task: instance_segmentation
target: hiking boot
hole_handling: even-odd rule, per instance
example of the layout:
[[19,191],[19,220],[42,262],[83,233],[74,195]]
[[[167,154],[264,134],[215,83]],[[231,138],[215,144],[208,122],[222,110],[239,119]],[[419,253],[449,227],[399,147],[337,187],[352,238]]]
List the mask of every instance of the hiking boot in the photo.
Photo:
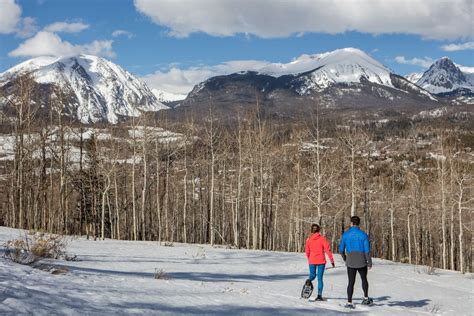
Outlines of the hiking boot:
[[368,297],[369,298],[364,298],[361,304],[364,305],[373,305],[373,299]]
[[321,295],[318,295],[316,299],[314,300],[319,301],[324,301],[324,300]]

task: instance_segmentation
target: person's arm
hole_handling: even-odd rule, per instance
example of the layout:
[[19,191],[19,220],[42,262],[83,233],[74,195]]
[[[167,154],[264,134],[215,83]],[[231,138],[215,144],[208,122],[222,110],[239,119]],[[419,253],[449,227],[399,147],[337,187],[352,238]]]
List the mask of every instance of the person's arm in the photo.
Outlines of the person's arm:
[[324,244],[323,242],[324,251],[328,256],[331,263],[334,268],[335,266],[334,260],[333,256],[329,243],[325,237],[324,239]]
[[372,261],[370,252],[371,252],[370,246],[370,242],[368,236],[367,236],[364,242],[364,252],[366,261],[368,268],[371,268],[372,266]]
[[344,261],[346,261],[345,246],[345,236],[344,234],[341,238],[340,244],[339,247],[339,252],[341,255]]
[[305,251],[307,259],[309,259],[310,255],[309,239],[309,237],[306,241]]

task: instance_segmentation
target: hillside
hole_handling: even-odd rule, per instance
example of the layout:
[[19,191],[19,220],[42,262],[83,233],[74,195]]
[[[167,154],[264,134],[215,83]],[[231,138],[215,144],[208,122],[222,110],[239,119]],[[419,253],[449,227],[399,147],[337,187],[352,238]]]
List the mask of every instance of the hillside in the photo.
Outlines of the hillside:
[[[175,244],[171,247],[160,246],[157,242],[137,242],[112,240],[98,241],[76,238],[70,243],[69,252],[78,256],[78,261],[48,261],[53,264],[66,267],[69,272],[59,275],[53,275],[47,272],[16,264],[0,259],[0,313],[48,315],[53,314],[86,314],[213,315],[312,315],[319,313],[326,315],[336,315],[346,312],[341,305],[345,302],[346,274],[341,258],[336,254],[336,268],[327,270],[325,274],[325,302],[309,302],[299,298],[301,287],[306,277],[307,266],[304,254],[262,251],[235,250],[195,245]],[[376,259],[369,275],[370,291],[375,303],[373,307],[357,306],[354,312],[361,315],[424,315],[428,314],[467,315],[472,311],[472,295],[473,281],[470,275],[438,270],[433,274],[427,274],[428,267],[394,263],[390,261]],[[0,227],[0,244],[19,236],[21,231]],[[360,281],[358,278],[354,297],[357,304],[361,298]],[[155,270],[163,270],[166,278],[154,279]]]

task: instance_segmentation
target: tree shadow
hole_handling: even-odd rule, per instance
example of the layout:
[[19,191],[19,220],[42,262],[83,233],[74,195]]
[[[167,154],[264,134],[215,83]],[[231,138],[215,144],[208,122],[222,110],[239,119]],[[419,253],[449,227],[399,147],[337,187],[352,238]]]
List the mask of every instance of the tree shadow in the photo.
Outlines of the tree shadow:
[[[166,276],[173,280],[182,280],[202,282],[233,282],[258,281],[269,281],[267,282],[282,280],[292,280],[306,277],[306,274],[271,274],[267,275],[249,274],[232,274],[220,273],[198,272],[169,272],[165,271]],[[122,271],[101,269],[81,267],[70,265],[63,265],[73,271],[78,271],[88,273],[113,275],[123,277],[125,276],[132,277],[154,278],[154,273],[150,272],[142,272]],[[62,264],[57,266],[63,266]]]
[[390,301],[385,305],[391,306],[395,306],[408,307],[417,308],[427,306],[432,301],[428,299],[421,299],[423,300],[404,301]]
[[[218,305],[179,306],[159,304],[127,303],[126,305],[116,304],[112,305],[111,307],[120,309],[126,313],[127,309],[147,311],[147,314],[154,315],[170,314],[171,315],[312,315],[316,314],[329,315],[337,315],[346,314],[346,312],[336,311],[319,307],[313,307],[310,309],[299,308],[295,307],[291,308],[271,307],[266,306],[258,307],[245,306],[225,304]],[[350,311],[350,314],[361,314],[364,312]]]
[[[427,299],[408,301],[390,301],[391,297],[392,296],[381,296],[379,297],[372,297],[373,301],[374,301],[374,305],[379,306],[384,306],[397,307],[395,306],[403,307],[420,308],[428,305],[432,301],[428,299]],[[337,299],[344,300],[348,298],[346,297],[328,297],[331,299]],[[362,298],[352,298],[355,300],[362,300]]]

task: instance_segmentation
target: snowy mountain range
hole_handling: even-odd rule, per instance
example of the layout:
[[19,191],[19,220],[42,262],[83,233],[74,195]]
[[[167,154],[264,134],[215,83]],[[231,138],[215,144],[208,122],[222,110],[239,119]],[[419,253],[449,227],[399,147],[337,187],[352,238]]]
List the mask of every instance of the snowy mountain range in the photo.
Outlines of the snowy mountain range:
[[106,121],[112,123],[117,123],[121,117],[138,116],[145,111],[156,111],[169,108],[164,105],[144,82],[138,79],[117,65],[105,59],[96,56],[86,55],[79,55],[70,57],[57,58],[47,57],[39,57],[24,62],[0,74],[0,82],[7,82],[18,75],[28,73],[32,75],[37,83],[41,85],[49,85],[54,84],[62,88],[68,95],[67,113],[84,123],[93,123],[101,121]]
[[[314,97],[325,100],[325,107],[371,107],[435,105],[439,99],[457,97],[454,99],[468,104],[474,91],[474,71],[469,72],[467,67],[462,70],[446,57],[436,61],[424,74],[414,73],[403,78],[361,50],[354,48],[344,48],[330,52],[311,55],[303,55],[288,63],[263,63],[261,67],[226,75],[212,77],[196,85],[187,96],[174,94],[160,89],[150,89],[147,84],[112,62],[96,56],[82,55],[58,58],[48,57],[40,57],[28,60],[0,74],[0,88],[7,86],[11,79],[21,74],[30,73],[41,86],[56,85],[64,89],[68,97],[66,113],[84,123],[107,122],[116,123],[123,117],[137,116],[146,111],[157,111],[180,105],[208,104],[211,95],[215,104],[228,104],[227,109],[232,104],[250,104],[255,102],[256,92],[263,103],[282,107],[288,112],[295,110],[297,104],[314,105]],[[305,106],[297,108],[304,113]]]
[[255,90],[261,94],[260,100],[269,102],[273,104],[287,104],[291,106],[299,102],[315,104],[312,100],[315,96],[330,100],[326,106],[377,106],[414,105],[422,103],[432,103],[438,101],[430,93],[395,73],[361,50],[354,48],[344,48],[327,53],[312,55],[305,55],[288,64],[271,64],[256,71],[245,71],[228,75],[213,77],[195,86],[182,105],[208,102],[211,95],[214,103],[255,103]]

